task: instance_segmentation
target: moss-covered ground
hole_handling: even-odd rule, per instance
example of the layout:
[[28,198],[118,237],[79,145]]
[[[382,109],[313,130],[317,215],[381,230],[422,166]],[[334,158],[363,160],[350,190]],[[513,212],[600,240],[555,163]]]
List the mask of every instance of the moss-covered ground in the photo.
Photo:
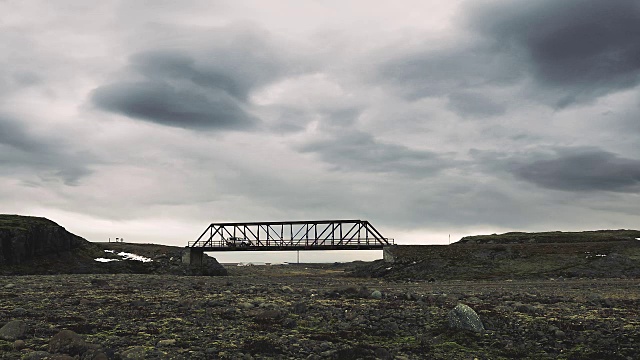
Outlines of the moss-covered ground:
[[[30,326],[24,338],[26,349],[16,350],[12,341],[0,341],[0,358],[17,359],[36,350],[47,350],[49,339],[61,329],[72,329],[88,342],[100,347],[112,358],[179,359],[379,359],[635,359],[640,357],[640,287],[635,279],[582,279],[407,282],[345,277],[343,267],[330,265],[316,266],[292,265],[286,266],[231,268],[229,277],[190,277],[166,275],[65,275],[0,277],[0,326],[13,319],[23,320]],[[482,334],[448,328],[447,313],[459,302],[466,303],[477,311],[487,330]],[[380,300],[369,296],[374,289],[383,292]]]

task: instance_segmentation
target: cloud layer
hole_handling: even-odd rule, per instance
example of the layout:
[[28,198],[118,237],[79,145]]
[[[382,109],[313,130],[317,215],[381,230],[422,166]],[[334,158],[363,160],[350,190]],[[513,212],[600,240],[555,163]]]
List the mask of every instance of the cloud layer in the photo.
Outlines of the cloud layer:
[[239,221],[329,218],[366,218],[398,242],[447,242],[447,237],[486,232],[637,227],[640,211],[640,150],[637,145],[640,91],[640,4],[631,0],[612,1],[584,0],[422,2],[405,0],[391,6],[355,0],[351,8],[335,1],[303,5],[293,0],[267,5],[252,1],[215,3],[187,0],[177,5],[105,0],[97,9],[72,1],[57,7],[40,0],[19,2],[1,2],[0,47],[7,54],[0,61],[0,199],[6,211],[46,216],[70,222],[65,226],[97,241],[113,236],[183,245],[211,221]]

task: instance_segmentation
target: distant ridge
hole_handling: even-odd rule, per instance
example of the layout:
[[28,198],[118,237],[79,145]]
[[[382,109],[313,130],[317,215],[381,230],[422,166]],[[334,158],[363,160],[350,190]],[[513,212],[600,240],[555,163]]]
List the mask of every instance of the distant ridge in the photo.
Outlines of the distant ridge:
[[619,230],[602,230],[575,232],[563,232],[559,231],[547,232],[510,232],[502,234],[482,235],[469,236],[464,237],[454,244],[508,244],[531,243],[569,243],[592,242],[629,241],[634,241],[640,237],[640,230],[629,230],[621,229]]

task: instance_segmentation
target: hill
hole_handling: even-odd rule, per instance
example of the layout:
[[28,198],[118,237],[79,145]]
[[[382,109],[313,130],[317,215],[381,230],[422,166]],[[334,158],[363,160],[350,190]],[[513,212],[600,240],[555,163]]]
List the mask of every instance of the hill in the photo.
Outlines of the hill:
[[[105,243],[94,243],[69,232],[65,228],[46,218],[0,214],[0,275],[95,273],[137,273],[191,275],[226,275],[226,270],[213,258],[206,256],[204,266],[188,266],[181,263],[182,248],[178,247],[149,244]],[[119,253],[127,253],[141,256],[152,260],[145,262],[120,256]],[[110,259],[105,262],[95,261],[101,258]]]
[[463,238],[454,244],[504,244],[527,243],[574,243],[597,242],[624,241],[632,241],[640,238],[640,231],[636,230],[598,230],[596,231],[570,232],[553,231],[555,232],[536,232],[532,233],[522,232],[510,232],[502,234],[468,236]]
[[0,215],[0,266],[5,265],[20,264],[40,256],[58,256],[63,253],[87,247],[87,241],[75,235],[70,233],[65,229],[54,222],[45,218],[14,215]]
[[566,278],[570,277],[593,278],[640,278],[640,240],[640,232],[633,230],[606,230],[575,233],[549,232],[545,233],[510,233],[499,235],[488,235],[467,237],[451,245],[400,245],[387,249],[387,262],[380,260],[363,266],[355,267],[351,274],[366,277],[381,277],[391,279],[435,280],[525,279]]

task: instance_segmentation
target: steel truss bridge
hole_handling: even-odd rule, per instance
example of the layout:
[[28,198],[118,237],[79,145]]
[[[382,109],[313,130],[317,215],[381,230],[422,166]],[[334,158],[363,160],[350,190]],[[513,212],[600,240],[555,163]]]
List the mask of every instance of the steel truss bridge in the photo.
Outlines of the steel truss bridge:
[[369,250],[380,249],[394,244],[393,239],[386,238],[367,221],[359,220],[325,220],[321,221],[252,222],[246,223],[213,223],[209,225],[196,241],[189,242],[187,247],[192,251],[202,252],[221,251],[270,251],[303,250]]

